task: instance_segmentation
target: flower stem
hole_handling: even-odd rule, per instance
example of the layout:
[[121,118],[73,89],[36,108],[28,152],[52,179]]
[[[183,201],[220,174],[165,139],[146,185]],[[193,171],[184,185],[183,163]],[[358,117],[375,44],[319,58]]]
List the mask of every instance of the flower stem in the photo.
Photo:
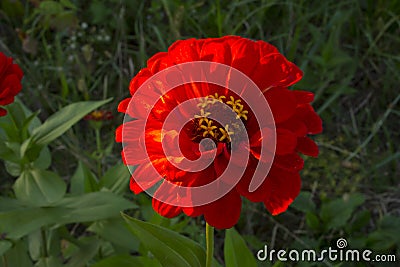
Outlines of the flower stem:
[[102,147],[101,143],[100,130],[99,128],[95,128],[96,141],[97,149],[97,171],[98,179],[100,179],[101,175],[102,166],[101,165],[101,160],[102,160],[100,155],[102,154]]
[[207,223],[206,224],[206,267],[210,267],[212,266],[214,245],[214,228]]
[[48,257],[47,244],[46,230],[43,227],[41,230],[42,247],[42,257],[46,258]]

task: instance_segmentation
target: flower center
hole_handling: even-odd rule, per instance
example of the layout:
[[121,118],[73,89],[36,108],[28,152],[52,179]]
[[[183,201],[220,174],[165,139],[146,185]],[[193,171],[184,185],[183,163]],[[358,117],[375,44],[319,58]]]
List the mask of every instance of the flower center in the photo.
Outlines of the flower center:
[[[247,121],[249,112],[245,109],[243,104],[241,103],[241,99],[236,99],[232,96],[227,97],[223,95],[219,96],[216,92],[214,95],[210,95],[202,99],[202,101],[197,105],[199,109],[200,114],[196,115],[193,121],[193,136],[192,141],[199,142],[204,138],[211,138],[216,143],[220,142],[230,144],[233,139],[240,140],[243,134],[243,128],[240,127],[241,122]],[[210,118],[211,115],[221,113],[221,109],[225,110],[229,109],[233,110],[236,114],[234,117],[226,118],[227,123],[223,125],[216,121]],[[216,104],[218,102],[225,104],[226,105]]]

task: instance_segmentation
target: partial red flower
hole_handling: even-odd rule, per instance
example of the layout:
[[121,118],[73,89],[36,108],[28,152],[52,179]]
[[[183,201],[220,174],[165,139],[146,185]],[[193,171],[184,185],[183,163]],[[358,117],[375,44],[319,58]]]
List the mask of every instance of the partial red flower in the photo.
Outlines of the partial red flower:
[[[15,96],[22,90],[21,80],[23,76],[23,72],[17,64],[13,64],[13,59],[6,56],[0,52],[0,106],[4,106],[9,104],[13,102]],[[0,116],[4,116],[8,113],[6,110],[0,107]]]
[[84,121],[85,120],[102,121],[111,120],[114,118],[111,111],[103,110],[95,110],[84,117]]
[[[183,213],[193,217],[202,215],[209,224],[220,229],[230,228],[238,222],[241,212],[242,196],[254,202],[263,202],[266,208],[274,215],[284,212],[297,196],[301,186],[300,173],[304,163],[301,154],[317,157],[319,148],[307,135],[320,133],[322,129],[322,121],[310,104],[313,100],[313,94],[307,91],[291,90],[287,88],[301,79],[302,73],[298,67],[289,61],[273,46],[263,41],[254,41],[236,36],[227,36],[220,38],[196,39],[180,40],[171,45],[167,52],[158,53],[148,60],[147,67],[141,70],[132,80],[129,87],[132,97],[147,80],[168,67],[188,62],[206,61],[224,64],[240,71],[250,78],[260,90],[258,96],[267,99],[276,126],[260,128],[252,110],[243,99],[241,94],[237,94],[224,87],[205,83],[192,83],[179,86],[168,92],[152,107],[148,117],[144,111],[149,108],[150,100],[144,97],[132,105],[130,96],[119,104],[118,110],[135,119],[124,123],[116,131],[116,142],[123,142],[122,157],[126,165],[138,165],[131,178],[130,187],[133,192],[138,194],[162,182],[153,197],[153,207],[160,215],[171,218]],[[239,168],[244,166],[245,170],[238,183],[224,196],[205,205],[188,207],[164,203],[157,198],[166,182],[187,187],[196,187],[208,184],[216,180],[227,167],[230,160]],[[199,157],[200,144],[204,138],[212,139],[216,147],[206,151],[215,153],[215,157],[209,166],[199,171],[185,171],[176,167],[171,161],[179,161],[181,158],[164,154],[162,142],[166,140],[168,146],[180,148],[187,159],[194,160]],[[187,100],[203,96],[207,101],[197,104],[198,114],[190,118],[180,133],[164,132],[163,123],[174,108]],[[264,159],[260,155],[263,138],[269,138],[271,130],[275,130],[276,148],[271,168],[261,185],[255,191],[249,192],[249,186],[258,163]],[[222,112],[215,102],[223,103],[235,112],[236,118],[223,125],[212,119],[210,115]],[[234,150],[244,149],[250,156],[247,162],[240,162],[231,156]],[[244,135],[248,135],[249,147],[235,146],[235,142],[240,144]],[[171,189],[170,198],[180,198],[175,191]],[[245,127],[245,133],[237,127],[240,121]],[[155,168],[160,175],[154,175],[151,167]],[[172,74],[170,79],[180,79]],[[149,88],[149,97],[154,89]],[[142,142],[145,139],[145,148]]]

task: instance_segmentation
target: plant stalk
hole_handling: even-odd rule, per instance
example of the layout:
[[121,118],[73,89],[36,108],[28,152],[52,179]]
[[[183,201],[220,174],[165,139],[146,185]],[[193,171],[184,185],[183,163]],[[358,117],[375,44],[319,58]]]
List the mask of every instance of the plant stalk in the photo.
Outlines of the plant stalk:
[[211,267],[212,265],[214,250],[214,228],[207,223],[206,224],[206,267]]

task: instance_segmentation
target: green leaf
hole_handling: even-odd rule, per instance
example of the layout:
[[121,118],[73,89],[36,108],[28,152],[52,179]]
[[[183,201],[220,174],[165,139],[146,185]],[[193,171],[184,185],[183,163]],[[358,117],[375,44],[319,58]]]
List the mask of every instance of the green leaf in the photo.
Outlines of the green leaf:
[[91,266],[92,267],[108,267],[113,266],[134,267],[138,266],[145,267],[162,267],[162,266],[156,259],[152,259],[144,257],[133,257],[129,255],[118,255],[116,256],[110,257],[103,260]]
[[312,196],[310,192],[300,192],[300,193],[298,196],[291,205],[291,207],[296,209],[305,213],[307,212],[311,212],[315,213],[316,209],[315,205],[311,198],[312,198]]
[[69,28],[73,28],[77,26],[79,21],[74,11],[64,11],[62,12],[57,14],[56,16],[52,18],[50,23],[52,27],[60,31]]
[[1,11],[5,13],[8,17],[18,19],[23,19],[24,11],[24,7],[21,1],[11,0],[2,0],[0,3]]
[[66,184],[56,173],[49,171],[37,169],[32,169],[28,170],[25,170],[21,175],[16,181],[13,187],[15,193],[17,198],[21,200],[32,204],[36,206],[47,206],[60,200],[64,195],[66,191]]
[[389,215],[385,215],[380,221],[377,230],[373,232],[368,236],[367,243],[373,250],[382,251],[387,251],[395,247],[395,246],[400,247],[400,237],[399,233],[400,225],[400,218],[393,216]]
[[84,195],[80,196],[72,197],[67,197],[63,199],[59,202],[57,206],[65,208],[65,212],[61,218],[59,218],[60,223],[85,222],[105,219],[117,216],[121,211],[129,208],[133,208],[137,207],[134,204],[122,197],[106,191],[99,191],[101,192],[88,193]]
[[311,212],[307,212],[306,215],[306,224],[311,228],[309,229],[315,230],[319,230],[320,224],[319,219],[315,214]]
[[353,194],[351,195],[346,195],[342,198],[336,199],[322,205],[321,210],[320,216],[325,226],[329,229],[336,229],[345,226],[355,209],[365,201],[365,197],[361,194]]
[[33,165],[35,168],[42,169],[47,169],[50,167],[52,159],[51,157],[51,153],[47,145],[44,147],[43,147],[37,159],[34,161]]
[[10,241],[4,240],[0,240],[0,256],[1,256],[6,252],[12,247],[12,243]]
[[168,229],[135,219],[123,214],[122,215],[127,223],[129,228],[132,232],[151,253],[161,262],[162,262],[164,267],[179,267],[183,266],[192,267],[200,267],[205,266],[205,259],[206,257],[204,248],[197,243],[179,234]]
[[10,161],[5,161],[4,164],[5,164],[5,168],[8,174],[9,173],[11,176],[16,177],[20,175],[21,175],[21,168],[20,164],[15,163]]
[[99,189],[98,183],[95,177],[95,176],[85,164],[80,161],[79,160],[78,166],[74,174],[71,178],[71,188],[70,190],[72,194],[76,194],[79,195],[85,193],[98,191]]
[[99,181],[99,186],[101,187],[105,187],[109,189],[113,192],[117,194],[121,195],[126,192],[127,188],[129,187],[129,183],[130,173],[128,167],[121,163],[122,164],[117,164],[117,165],[110,168]]
[[60,3],[65,7],[75,10],[77,9],[76,7],[71,1],[67,0],[60,0]]
[[115,245],[123,248],[123,252],[128,252],[133,250],[137,251],[139,247],[139,242],[135,236],[127,229],[125,222],[120,216],[116,218],[108,219],[109,220],[98,221],[94,222],[87,230],[95,233],[105,240],[112,242]]
[[42,250],[42,238],[40,229],[29,234],[27,239],[28,243],[29,253],[31,258],[35,261],[36,261],[40,258]]
[[40,258],[38,262],[35,265],[35,267],[62,267],[63,265],[61,261],[58,257],[50,256],[51,257],[44,258]]
[[40,12],[44,15],[56,15],[64,10],[61,4],[55,1],[44,1],[40,3],[39,8]]
[[89,239],[91,240],[87,242],[79,248],[79,250],[74,253],[71,257],[71,258],[65,266],[66,267],[82,267],[87,266],[86,264],[95,256],[98,251],[102,241],[94,237]]
[[233,228],[225,230],[225,234],[224,253],[225,262],[226,266],[238,267],[245,266],[257,266],[257,263],[252,253],[247,246],[244,240],[237,231]]
[[26,207],[26,203],[24,203],[16,199],[12,198],[8,198],[2,197],[0,195],[0,213],[2,212],[16,210],[20,209],[24,209]]
[[[27,249],[25,242],[21,241],[19,241],[10,249],[3,255],[3,259],[0,262],[0,266],[3,267],[14,267],[21,266],[25,267],[29,267],[33,266],[28,254]],[[3,265],[4,259],[6,259],[7,264]]]
[[371,215],[370,211],[366,210],[365,210],[358,212],[354,217],[354,221],[349,225],[348,226],[348,233],[353,233],[360,230],[368,224],[370,220],[371,216]]
[[63,108],[51,116],[40,126],[33,131],[32,136],[32,142],[38,145],[46,145],[60,136],[69,129],[77,122],[83,118],[87,114],[112,100],[110,97],[109,99],[101,101],[91,101],[79,102],[71,104]]
[[[0,198],[0,233],[5,233],[9,239],[18,239],[44,226],[54,224],[63,224],[85,222],[107,219],[118,216],[120,211],[129,208],[135,207],[135,205],[127,200],[110,192],[95,192],[76,197],[66,197],[58,202],[52,207],[32,207],[27,205],[32,203],[24,203],[18,200],[13,200],[5,198]],[[9,210],[5,206],[10,204]]]
[[65,210],[58,208],[50,208],[28,207],[2,212],[0,212],[0,232],[6,234],[7,238],[14,239],[18,239],[38,229],[43,226],[53,223],[58,222],[63,215]]

